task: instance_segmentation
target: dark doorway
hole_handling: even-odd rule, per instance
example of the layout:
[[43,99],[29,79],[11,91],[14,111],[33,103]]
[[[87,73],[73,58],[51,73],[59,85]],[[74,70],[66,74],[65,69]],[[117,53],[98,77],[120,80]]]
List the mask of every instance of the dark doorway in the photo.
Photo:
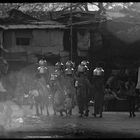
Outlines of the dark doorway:
[[[64,51],[69,51],[67,52],[71,53],[71,41],[70,34],[70,30],[68,29],[69,30],[65,30],[64,33],[63,41],[64,47]],[[77,30],[75,29],[73,29],[72,34],[73,32],[72,37],[72,51],[73,49],[72,54],[73,60],[76,60],[77,56]],[[70,55],[69,58],[71,55],[70,53]]]

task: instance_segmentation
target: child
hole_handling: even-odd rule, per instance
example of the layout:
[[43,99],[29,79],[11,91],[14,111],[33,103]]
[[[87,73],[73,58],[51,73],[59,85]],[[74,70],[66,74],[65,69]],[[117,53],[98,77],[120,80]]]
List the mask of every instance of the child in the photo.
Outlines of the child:
[[67,97],[66,98],[64,104],[64,105],[66,112],[67,115],[71,115],[72,109],[72,99],[69,94],[65,96]]

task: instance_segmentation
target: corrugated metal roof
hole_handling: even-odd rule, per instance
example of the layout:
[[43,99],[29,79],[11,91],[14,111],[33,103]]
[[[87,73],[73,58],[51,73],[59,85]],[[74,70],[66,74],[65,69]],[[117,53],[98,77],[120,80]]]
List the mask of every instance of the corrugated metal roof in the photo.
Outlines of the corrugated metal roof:
[[1,18],[0,21],[0,27],[4,29],[32,29],[36,28],[39,29],[45,29],[46,27],[46,29],[50,28],[48,29],[59,28],[65,28],[65,25],[62,24],[58,22],[50,20],[45,21],[35,20],[35,21],[31,19],[36,19],[28,15],[23,13],[24,12],[18,11],[20,10],[12,9],[14,10],[10,10],[10,12],[9,17],[5,18]]
[[[97,11],[72,11],[73,14],[78,14],[76,13],[84,14],[89,15],[87,14],[94,15],[98,13],[98,11]],[[61,14],[62,15],[69,15],[70,14],[70,10],[68,11],[67,11]]]
[[59,28],[64,29],[65,27],[65,25],[34,25],[28,24],[24,25],[20,24],[21,25],[6,25],[6,26],[4,25],[0,25],[0,28],[2,28],[6,30],[9,29],[36,29],[34,28],[39,29],[46,29],[44,28],[48,29]]
[[62,24],[56,21],[46,20],[48,21],[41,21],[37,22],[39,21],[35,22],[37,21],[30,22],[31,24],[44,25],[62,25]]
[[[106,20],[100,20],[102,21],[98,20],[99,21],[95,20],[87,20],[89,21],[84,21],[73,23],[72,22],[73,27],[75,25],[83,25],[95,23],[104,22]],[[69,26],[71,26],[71,24],[66,25]]]

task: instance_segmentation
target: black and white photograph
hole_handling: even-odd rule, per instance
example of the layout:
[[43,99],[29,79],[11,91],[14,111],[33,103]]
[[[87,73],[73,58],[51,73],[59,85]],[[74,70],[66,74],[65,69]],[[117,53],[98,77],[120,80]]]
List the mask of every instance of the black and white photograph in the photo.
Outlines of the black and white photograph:
[[131,138],[140,138],[140,2],[57,2],[46,2],[0,3],[0,138],[11,138],[30,139],[43,138],[47,139],[56,138]]

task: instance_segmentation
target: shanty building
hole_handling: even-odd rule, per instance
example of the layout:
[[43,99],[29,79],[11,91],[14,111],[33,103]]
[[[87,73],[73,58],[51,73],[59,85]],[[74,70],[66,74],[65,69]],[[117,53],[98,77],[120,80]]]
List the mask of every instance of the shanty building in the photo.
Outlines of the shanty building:
[[1,28],[0,32],[1,42],[0,40],[1,46],[1,47],[7,50],[7,53],[4,53],[4,57],[9,61],[25,61],[32,62],[36,59],[35,55],[54,55],[59,56],[64,53],[63,52],[64,48],[63,47],[63,34],[65,27],[66,26],[55,21],[49,21],[51,20],[45,21],[41,21],[38,19],[29,16],[25,14],[20,11],[14,9],[9,12],[9,13],[8,17],[0,19],[0,28]]

